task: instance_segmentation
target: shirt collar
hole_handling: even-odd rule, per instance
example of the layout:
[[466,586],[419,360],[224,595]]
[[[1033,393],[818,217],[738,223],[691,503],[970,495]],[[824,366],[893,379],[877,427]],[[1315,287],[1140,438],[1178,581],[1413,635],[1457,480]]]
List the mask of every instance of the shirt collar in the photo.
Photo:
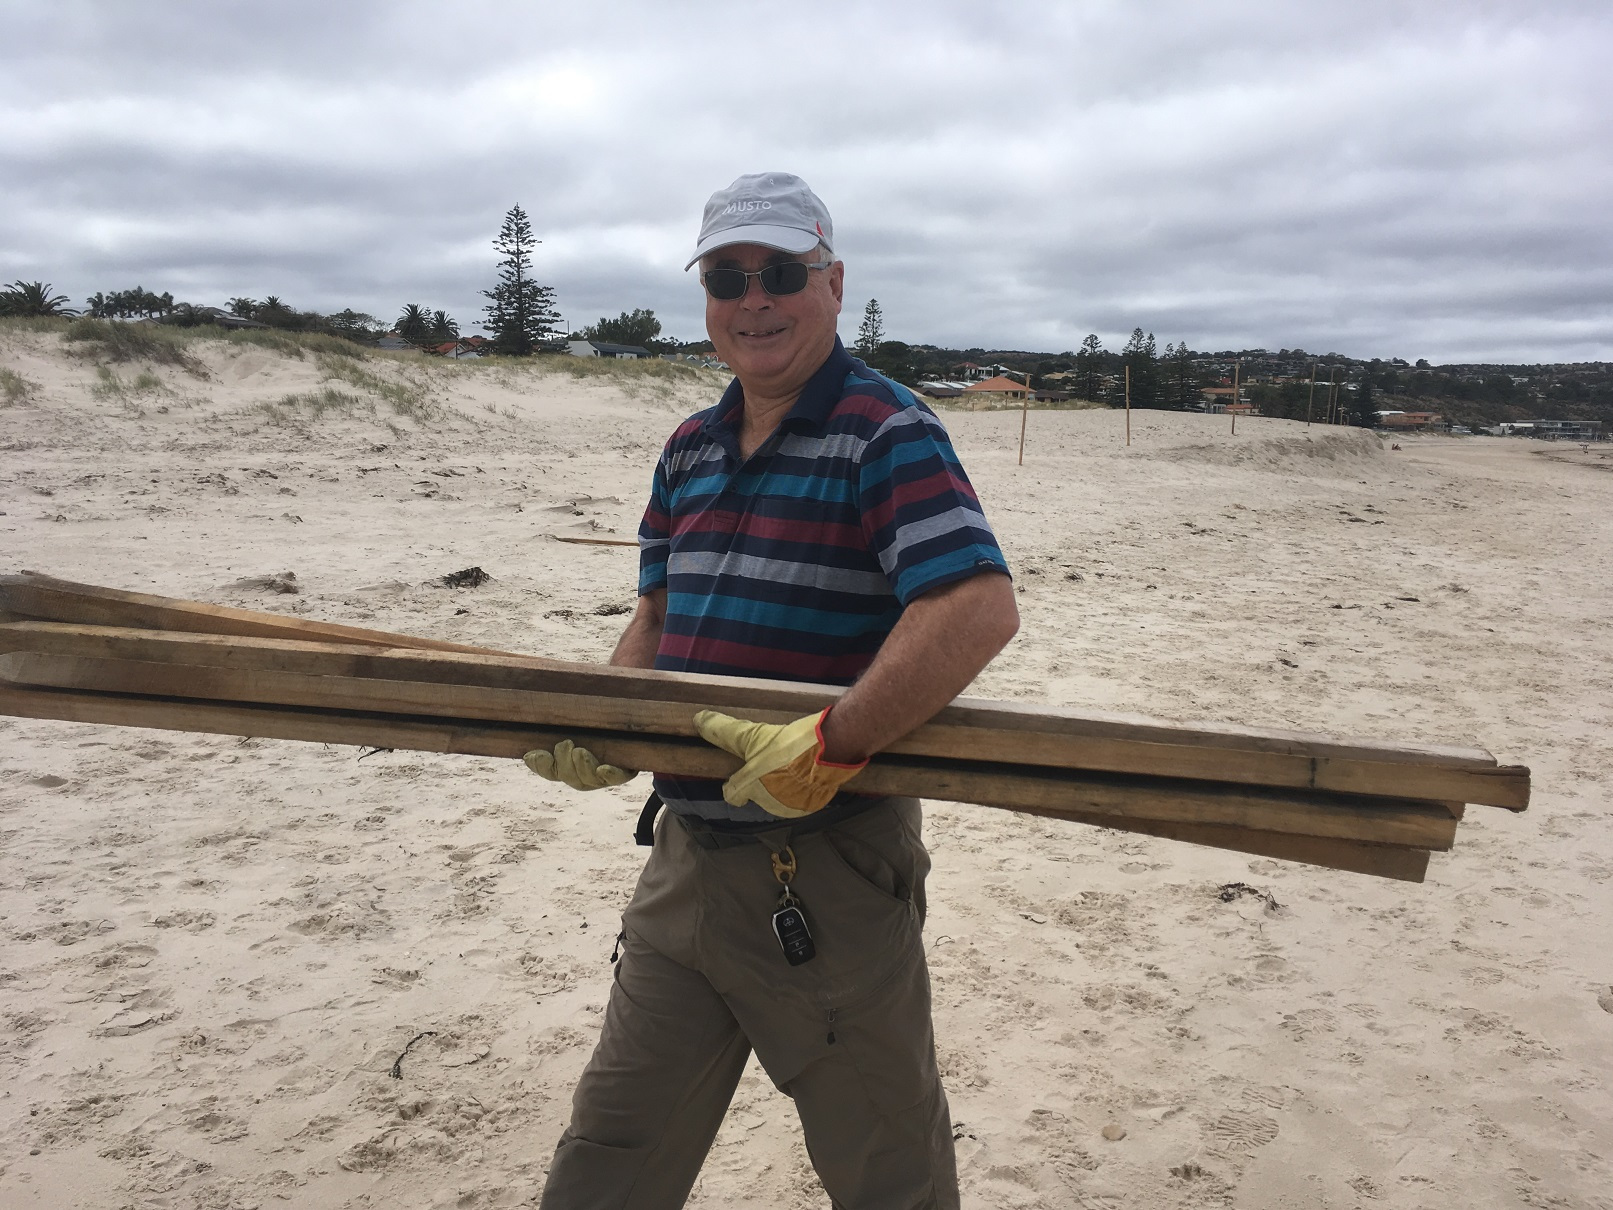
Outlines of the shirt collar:
[[[821,428],[843,395],[843,384],[847,375],[855,367],[837,334],[828,357],[802,388],[795,402],[780,424],[780,428]],[[736,377],[730,384],[703,427],[708,433],[737,432],[739,413],[743,400],[743,388]]]

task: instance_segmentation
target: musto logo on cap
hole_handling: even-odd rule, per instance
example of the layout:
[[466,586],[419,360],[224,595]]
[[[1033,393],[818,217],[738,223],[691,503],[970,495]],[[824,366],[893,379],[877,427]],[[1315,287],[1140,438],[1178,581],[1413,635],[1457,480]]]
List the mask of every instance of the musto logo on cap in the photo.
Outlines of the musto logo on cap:
[[761,210],[770,210],[773,204],[769,201],[748,200],[731,202],[725,207],[722,213],[726,215]]

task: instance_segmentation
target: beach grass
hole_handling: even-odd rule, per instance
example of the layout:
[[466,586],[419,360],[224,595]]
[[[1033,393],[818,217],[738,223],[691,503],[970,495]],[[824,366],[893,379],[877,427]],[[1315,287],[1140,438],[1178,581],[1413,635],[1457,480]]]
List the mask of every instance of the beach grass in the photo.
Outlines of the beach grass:
[[324,377],[355,387],[389,404],[396,413],[420,423],[430,420],[438,410],[429,397],[425,385],[405,378],[401,380],[373,371],[346,358],[326,353],[316,359]]
[[306,422],[317,421],[329,413],[354,418],[373,414],[375,409],[373,400],[328,386],[305,392],[288,394],[276,401],[260,404],[258,410],[264,414],[270,424],[288,427],[302,427]]
[[9,368],[0,367],[0,396],[7,407],[25,402],[37,388],[36,384]]
[[309,353],[361,360],[371,356],[372,350],[344,338],[320,332],[292,332],[280,330],[243,328],[228,330],[209,329],[204,333],[199,329],[190,329],[197,339],[211,339],[238,346],[253,346],[271,349],[301,360]]

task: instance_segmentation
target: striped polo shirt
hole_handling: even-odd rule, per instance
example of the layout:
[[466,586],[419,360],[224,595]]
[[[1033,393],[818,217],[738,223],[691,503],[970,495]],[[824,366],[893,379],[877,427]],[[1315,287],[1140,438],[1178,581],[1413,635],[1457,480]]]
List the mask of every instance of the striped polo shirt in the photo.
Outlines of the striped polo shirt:
[[[666,616],[656,669],[849,685],[866,669],[909,602],[932,589],[987,571],[1007,573],[1007,564],[941,422],[911,392],[850,356],[837,338],[832,354],[806,385],[782,423],[748,459],[741,459],[738,440],[743,394],[737,378],[715,406],[684,421],[667,442],[655,470],[651,498],[640,527],[640,593],[667,590]],[[656,775],[655,788],[671,810],[713,818],[762,822],[772,818],[754,804],[735,809],[722,800],[720,782]]]

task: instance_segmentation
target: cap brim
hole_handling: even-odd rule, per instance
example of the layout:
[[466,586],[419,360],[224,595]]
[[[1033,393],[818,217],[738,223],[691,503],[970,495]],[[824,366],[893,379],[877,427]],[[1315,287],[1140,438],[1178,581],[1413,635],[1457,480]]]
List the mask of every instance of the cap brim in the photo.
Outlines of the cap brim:
[[810,251],[823,241],[819,235],[796,228],[766,225],[753,225],[727,229],[706,239],[699,244],[693,256],[685,265],[686,270],[706,255],[721,248],[741,244],[754,244],[798,255]]

